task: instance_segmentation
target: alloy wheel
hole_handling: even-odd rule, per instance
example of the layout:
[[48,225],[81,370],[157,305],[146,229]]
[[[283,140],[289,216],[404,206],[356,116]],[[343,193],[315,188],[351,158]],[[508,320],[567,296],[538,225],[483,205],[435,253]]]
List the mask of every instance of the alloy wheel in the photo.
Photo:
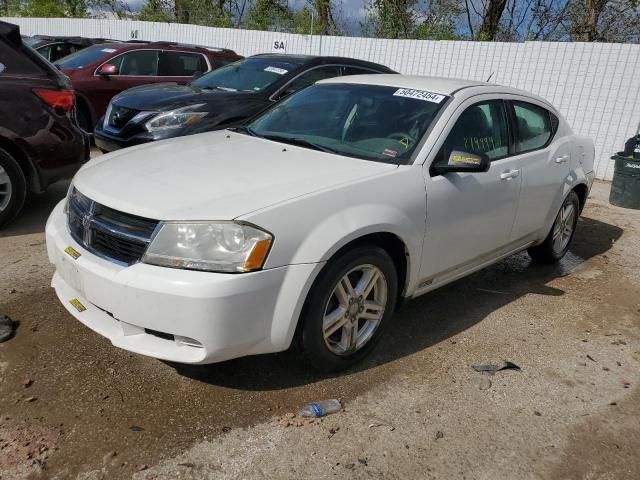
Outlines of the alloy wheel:
[[4,168],[0,165],[0,212],[4,211],[8,206],[11,200],[12,194],[12,184],[8,174]]
[[343,276],[335,286],[325,308],[323,320],[323,335],[326,346],[333,353],[339,355],[350,355],[358,351],[369,342],[380,325],[387,305],[388,287],[386,279],[382,271],[374,265],[368,264],[355,267]]
[[552,242],[554,253],[560,254],[565,250],[571,239],[574,228],[576,211],[573,202],[566,202],[562,207],[559,212],[554,223],[552,239]]

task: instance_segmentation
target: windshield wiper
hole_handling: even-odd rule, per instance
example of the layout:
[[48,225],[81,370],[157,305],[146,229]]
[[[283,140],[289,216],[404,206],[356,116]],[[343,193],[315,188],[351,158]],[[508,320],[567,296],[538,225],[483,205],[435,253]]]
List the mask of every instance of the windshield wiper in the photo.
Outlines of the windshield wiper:
[[236,127],[231,127],[227,129],[234,132],[235,132],[247,134],[251,136],[257,137],[261,137],[260,136],[255,130],[250,127],[246,126],[238,126]]
[[289,144],[303,147],[325,152],[327,153],[342,154],[341,152],[309,141],[301,138],[291,137],[276,135],[262,135],[262,138]]

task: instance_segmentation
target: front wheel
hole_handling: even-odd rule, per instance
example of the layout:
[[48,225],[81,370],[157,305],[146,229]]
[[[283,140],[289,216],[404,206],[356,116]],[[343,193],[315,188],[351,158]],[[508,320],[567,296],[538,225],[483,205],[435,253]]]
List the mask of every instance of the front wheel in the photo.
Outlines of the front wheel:
[[572,191],[567,196],[556,217],[550,232],[542,244],[528,249],[529,254],[535,263],[549,264],[556,263],[565,255],[568,250],[574,235],[578,219],[580,206],[578,197],[576,193]]
[[356,363],[369,353],[381,336],[383,328],[393,314],[397,298],[398,280],[394,262],[385,250],[374,246],[358,247],[329,262],[314,284],[309,294],[301,317],[302,327],[301,335],[303,354],[315,368],[325,371],[337,371],[345,369]]

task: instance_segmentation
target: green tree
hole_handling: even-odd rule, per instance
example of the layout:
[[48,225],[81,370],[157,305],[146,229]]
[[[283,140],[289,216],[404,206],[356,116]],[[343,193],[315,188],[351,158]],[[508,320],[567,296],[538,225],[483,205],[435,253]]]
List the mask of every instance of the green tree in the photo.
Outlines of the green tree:
[[372,0],[367,7],[367,14],[362,25],[363,33],[368,36],[372,36],[384,38],[409,38],[414,30],[416,25],[415,15],[413,10],[416,0]]

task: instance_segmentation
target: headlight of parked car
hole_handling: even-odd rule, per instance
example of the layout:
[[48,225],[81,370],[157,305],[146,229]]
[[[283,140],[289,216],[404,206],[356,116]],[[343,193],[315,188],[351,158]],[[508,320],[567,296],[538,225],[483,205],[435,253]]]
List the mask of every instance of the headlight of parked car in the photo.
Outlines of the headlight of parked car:
[[145,123],[145,127],[149,132],[153,132],[171,129],[187,127],[198,122],[207,115],[207,112],[199,112],[198,109],[204,106],[204,104],[199,104],[197,105],[192,105],[180,108],[172,111],[160,113],[155,116]]
[[169,222],[163,223],[148,248],[143,258],[144,263],[161,266],[215,272],[238,273],[254,271],[262,268],[272,243],[272,235],[251,225],[231,222],[202,223],[204,222],[182,223]]

